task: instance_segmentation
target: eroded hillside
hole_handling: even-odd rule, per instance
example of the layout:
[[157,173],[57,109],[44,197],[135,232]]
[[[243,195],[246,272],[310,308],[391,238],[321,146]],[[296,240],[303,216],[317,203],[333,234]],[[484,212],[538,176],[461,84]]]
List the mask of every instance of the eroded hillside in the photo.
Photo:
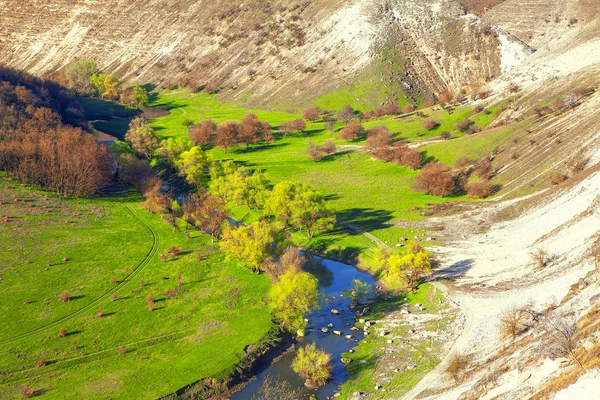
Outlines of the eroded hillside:
[[0,3],[0,58],[11,66],[37,74],[56,71],[76,59],[94,58],[102,69],[117,74],[126,80],[169,86],[176,85],[219,90],[228,97],[256,104],[293,104],[359,82],[369,90],[385,91],[388,97],[406,96],[413,100],[426,101],[450,86],[456,88],[483,82],[499,75],[501,71],[500,41],[495,31],[452,1],[381,0],[289,1],[257,1],[243,2],[195,0],[161,1],[31,1],[5,0]]

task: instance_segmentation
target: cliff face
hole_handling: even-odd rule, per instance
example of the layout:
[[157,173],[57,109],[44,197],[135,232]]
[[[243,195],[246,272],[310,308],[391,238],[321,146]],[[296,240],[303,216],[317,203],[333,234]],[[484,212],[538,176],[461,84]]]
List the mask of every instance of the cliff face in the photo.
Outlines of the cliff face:
[[169,0],[51,0],[2,0],[0,4],[0,62],[38,75],[60,69],[75,59],[94,58],[101,68],[127,80],[166,86],[183,85],[221,89],[225,97],[260,104],[286,103],[295,104],[351,83],[371,67],[381,71],[392,57],[401,67],[384,77],[391,86],[400,84],[405,94],[426,99],[450,86],[461,87],[496,76],[501,72],[499,42],[493,31],[452,1],[378,0],[283,1]]

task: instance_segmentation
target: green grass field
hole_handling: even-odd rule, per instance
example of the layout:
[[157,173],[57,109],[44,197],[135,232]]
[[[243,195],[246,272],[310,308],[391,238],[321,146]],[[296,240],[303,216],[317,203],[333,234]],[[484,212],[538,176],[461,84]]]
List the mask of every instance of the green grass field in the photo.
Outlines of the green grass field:
[[[270,284],[269,278],[228,263],[206,236],[192,233],[189,240],[183,232],[177,232],[159,216],[140,208],[140,197],[131,193],[121,199],[109,198],[68,200],[25,187],[1,176],[0,183],[1,218],[0,227],[0,312],[3,317],[0,334],[0,398],[21,398],[20,387],[31,386],[45,398],[58,399],[102,398],[123,399],[161,397],[205,377],[226,378],[244,354],[247,345],[259,342],[273,326],[264,300]],[[184,252],[176,259],[164,263],[158,255],[170,246],[178,246]],[[184,292],[171,299],[164,294],[177,286],[180,273]],[[66,303],[59,301],[58,293],[68,290],[73,299]],[[157,309],[151,312],[145,302],[148,295],[153,295]],[[206,253],[206,259],[199,262],[196,255],[200,251]],[[48,365],[36,369],[36,363],[44,358]],[[67,331],[67,337],[58,337],[61,327]],[[97,310],[104,310],[101,318],[96,317]],[[123,345],[126,349],[123,355],[117,350]]]

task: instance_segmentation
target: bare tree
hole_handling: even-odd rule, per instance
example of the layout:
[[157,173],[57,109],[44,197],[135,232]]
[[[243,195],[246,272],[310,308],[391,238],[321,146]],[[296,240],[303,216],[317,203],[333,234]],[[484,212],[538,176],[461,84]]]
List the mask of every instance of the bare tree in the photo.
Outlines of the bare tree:
[[199,146],[205,146],[210,145],[217,131],[217,124],[210,119],[209,119],[197,125],[195,125],[190,129],[189,134],[190,140]]
[[545,249],[541,248],[537,248],[531,252],[531,256],[533,260],[535,266],[540,269],[546,267],[549,262],[550,258],[549,255]]
[[568,356],[581,368],[583,367],[577,355],[576,349],[578,345],[576,338],[577,329],[575,324],[571,323],[563,317],[556,315],[547,315],[543,320],[541,325],[546,335],[543,345],[548,352],[552,355],[559,356]]
[[303,398],[303,391],[299,389],[293,390],[288,382],[273,378],[270,374],[264,380],[260,388],[257,393],[253,395],[252,400],[297,400]]
[[234,121],[228,121],[218,127],[217,132],[215,139],[215,144],[223,149],[226,154],[228,149],[238,143],[238,131],[239,125]]

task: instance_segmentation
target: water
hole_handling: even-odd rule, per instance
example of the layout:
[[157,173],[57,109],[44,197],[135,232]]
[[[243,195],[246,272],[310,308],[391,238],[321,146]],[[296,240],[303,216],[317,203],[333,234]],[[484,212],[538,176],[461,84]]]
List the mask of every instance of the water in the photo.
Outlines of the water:
[[[355,322],[355,314],[348,309],[349,299],[341,296],[342,292],[350,288],[353,280],[357,279],[374,286],[375,282],[371,275],[361,272],[354,267],[340,262],[314,257],[315,262],[310,270],[320,281],[319,290],[328,297],[319,310],[306,316],[309,320],[305,337],[296,345],[298,347],[315,342],[317,347],[332,355],[333,378],[327,385],[315,391],[308,390],[304,386],[304,382],[291,368],[291,364],[296,354],[292,351],[282,357],[264,371],[257,375],[256,379],[239,392],[232,396],[231,400],[250,400],[259,389],[268,375],[275,379],[286,381],[295,389],[302,388],[307,398],[313,393],[320,399],[333,395],[342,383],[349,379],[341,361],[341,354],[356,346],[358,341],[363,338],[362,331],[349,331]],[[331,322],[334,327],[330,329],[328,333],[321,332],[321,328],[326,327]],[[332,315],[331,308],[341,311],[341,315]],[[343,334],[339,336],[332,333],[333,330],[340,330]],[[343,336],[352,334],[352,339],[348,340]]]

